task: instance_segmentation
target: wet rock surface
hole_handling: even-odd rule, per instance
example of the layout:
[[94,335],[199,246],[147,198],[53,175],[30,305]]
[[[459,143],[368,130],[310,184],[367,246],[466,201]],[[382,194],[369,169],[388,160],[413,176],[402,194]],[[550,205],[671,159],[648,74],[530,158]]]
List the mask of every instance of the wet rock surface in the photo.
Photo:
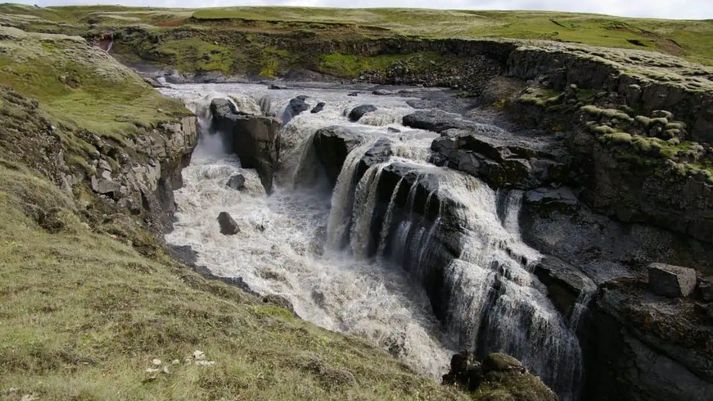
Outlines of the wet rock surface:
[[291,119],[305,111],[310,110],[310,106],[306,102],[307,97],[303,95],[298,96],[298,97],[291,99],[288,105],[285,109],[282,115],[282,123],[287,124]]
[[211,102],[210,109],[213,116],[213,130],[220,133],[223,137],[227,148],[232,149],[240,158],[242,165],[246,168],[255,168],[267,192],[271,191],[274,172],[279,156],[279,133],[280,123],[273,118],[249,114],[237,111],[232,103],[226,99],[215,99]]
[[331,186],[335,184],[344,162],[349,152],[365,140],[365,137],[357,131],[340,126],[333,126],[319,129],[314,135],[313,144],[316,157],[323,168]]
[[432,144],[433,155],[432,160],[436,165],[444,165],[483,179],[496,188],[512,187],[526,189],[549,184],[555,182],[559,184],[568,181],[569,165],[569,156],[558,144],[536,138],[518,137],[491,125],[471,123],[468,129],[446,129]]
[[355,122],[361,119],[365,114],[376,111],[378,107],[371,105],[361,105],[356,107],[350,111],[348,117],[350,121]]
[[672,399],[705,400],[713,396],[713,363],[713,327],[705,314],[698,310],[695,303],[670,300],[652,295],[647,289],[645,283],[620,281],[602,289],[592,309],[592,315],[586,326],[587,333],[582,340],[588,357],[586,363],[590,373],[584,390],[585,400],[623,399],[640,400],[668,400]]
[[476,124],[466,120],[459,115],[454,113],[450,113],[437,109],[431,109],[429,110],[420,110],[408,115],[404,116],[403,121],[403,125],[413,128],[423,129],[440,133],[450,129],[462,129],[467,130]]
[[236,174],[231,176],[226,184],[226,186],[235,190],[242,190],[245,188],[246,178],[241,174]]
[[218,216],[217,219],[220,229],[221,234],[226,235],[234,235],[240,232],[240,229],[236,221],[231,217],[229,213],[225,212],[221,212]]

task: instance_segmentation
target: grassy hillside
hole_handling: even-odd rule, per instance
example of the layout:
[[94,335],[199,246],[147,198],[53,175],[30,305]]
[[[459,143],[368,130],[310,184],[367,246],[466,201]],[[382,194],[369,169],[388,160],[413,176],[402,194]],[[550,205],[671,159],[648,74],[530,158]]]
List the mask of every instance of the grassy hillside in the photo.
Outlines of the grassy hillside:
[[[471,398],[460,390],[415,373],[392,356],[360,340],[323,330],[294,316],[290,311],[223,283],[208,280],[168,257],[140,217],[116,206],[111,198],[91,192],[87,180],[96,173],[96,165],[108,160],[115,174],[141,162],[135,144],[154,140],[162,131],[155,127],[159,122],[174,121],[187,113],[181,105],[158,94],[131,71],[78,37],[28,32],[0,26],[0,250],[0,399],[13,401],[122,400],[463,400]],[[486,383],[471,399],[489,399],[528,396],[533,385],[544,388],[539,380],[527,374]]]
[[[85,181],[102,149],[93,146],[96,135],[111,140],[122,163],[136,163],[130,138],[155,133],[152,127],[159,121],[171,121],[186,113],[181,105],[158,94],[135,74],[79,38],[56,35],[26,33],[13,28],[0,28],[0,263],[0,400],[285,400],[308,399],[313,400],[464,399],[465,394],[418,375],[387,354],[358,340],[323,330],[293,316],[291,312],[219,282],[208,281],[165,256],[158,241],[145,230],[138,218],[121,209],[102,207],[112,202],[90,192]],[[70,190],[60,177],[73,175],[77,177]]]
[[[344,399],[376,400],[395,399],[424,400],[462,399],[461,395],[426,378],[416,376],[390,356],[359,341],[321,330],[292,316],[287,310],[266,304],[225,285],[207,281],[165,260],[149,260],[127,245],[94,231],[79,220],[74,201],[47,181],[22,166],[0,160],[0,352],[0,400],[204,400],[239,399],[249,400]],[[27,209],[56,210],[52,229],[43,229]],[[206,353],[204,362],[195,351]]]
[[181,9],[131,8],[111,6],[35,8],[30,6],[0,5],[0,13],[26,19],[32,25],[44,25],[47,30],[58,24],[90,23],[99,26],[125,26],[141,24],[158,29],[181,27],[209,28],[215,26],[253,32],[292,32],[302,29],[319,29],[321,25],[330,25],[330,33],[338,36],[357,33],[372,36],[410,35],[433,38],[492,38],[539,39],[579,43],[598,46],[652,50],[683,57],[691,61],[713,65],[713,20],[695,21],[627,18],[602,15],[554,12],[508,11],[423,10],[417,9],[347,9],[280,7],[233,7],[229,8]]

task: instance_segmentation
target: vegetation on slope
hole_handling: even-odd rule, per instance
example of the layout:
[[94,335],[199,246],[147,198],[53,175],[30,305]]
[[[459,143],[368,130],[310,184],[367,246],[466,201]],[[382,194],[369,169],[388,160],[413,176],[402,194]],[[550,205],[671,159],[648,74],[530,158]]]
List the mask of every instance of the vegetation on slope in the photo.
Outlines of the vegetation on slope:
[[319,22],[377,26],[399,34],[435,38],[484,38],[540,39],[579,43],[598,46],[655,50],[669,54],[683,56],[695,61],[709,64],[713,63],[713,20],[691,21],[627,18],[602,15],[554,12],[520,11],[477,11],[455,10],[399,9],[341,9],[317,8],[232,7],[200,9],[193,13],[193,18],[200,20],[221,20],[226,19]]
[[108,134],[131,133],[138,127],[151,126],[187,113],[185,108],[177,101],[162,97],[128,69],[112,61],[106,52],[88,46],[83,38],[59,35],[28,34],[15,28],[0,27],[0,83],[36,99],[53,118],[64,124]]
[[[139,162],[130,139],[157,132],[150,125],[184,116],[183,107],[151,90],[139,77],[78,37],[32,33],[5,27],[0,28],[0,50],[4,67],[0,75],[0,319],[0,397],[4,400],[300,400],[468,400],[466,393],[416,374],[390,355],[359,340],[324,330],[301,320],[287,310],[218,281],[207,280],[168,257],[138,217],[112,205],[111,199],[90,191],[87,181],[104,147],[94,147],[93,135],[113,142],[109,152],[129,165]],[[485,384],[473,398],[489,399],[523,393],[523,386],[496,381]],[[76,175],[78,182],[63,181],[76,170],[88,170]],[[75,99],[95,99],[81,103]]]
[[403,35],[433,38],[493,38],[538,39],[578,43],[597,46],[651,50],[683,57],[696,62],[713,65],[713,20],[694,21],[629,18],[601,15],[555,12],[438,10],[416,9],[342,9],[287,7],[246,7],[210,8],[193,10],[183,9],[132,8],[111,6],[38,8],[18,5],[0,5],[0,13],[24,18],[31,25],[44,25],[44,29],[51,29],[52,24],[88,24],[107,27],[129,26],[138,24],[159,28],[192,27],[200,28],[219,27],[255,32],[292,32],[300,30],[324,33],[325,29],[333,35],[343,37],[354,34],[376,37]]
[[[426,378],[418,377],[391,357],[360,342],[315,327],[292,316],[287,310],[260,302],[237,289],[203,279],[163,258],[148,259],[123,243],[93,231],[77,217],[75,202],[45,179],[30,172],[26,167],[4,161],[0,162],[0,350],[0,398],[12,400],[28,399],[57,400],[207,400],[230,399],[261,400],[327,399],[458,399],[463,396]],[[53,211],[51,220],[35,221],[34,210]],[[206,354],[203,360],[196,350]]]
[[[100,150],[91,144],[91,136],[103,136],[115,142],[129,165],[136,162],[127,140],[130,135],[145,135],[153,129],[138,127],[185,114],[181,106],[151,90],[138,77],[101,52],[86,45],[81,39],[1,28],[0,47],[4,63],[0,78],[0,317],[0,400],[202,400],[239,399],[252,400],[335,399],[376,400],[419,399],[423,400],[464,399],[465,394],[418,375],[386,353],[355,339],[323,330],[293,316],[288,310],[268,303],[220,282],[207,280],[167,257],[139,220],[124,210],[101,207],[109,201],[87,189],[87,182],[64,183],[58,171],[68,159],[89,168]],[[68,85],[59,78],[76,77],[79,85]]]

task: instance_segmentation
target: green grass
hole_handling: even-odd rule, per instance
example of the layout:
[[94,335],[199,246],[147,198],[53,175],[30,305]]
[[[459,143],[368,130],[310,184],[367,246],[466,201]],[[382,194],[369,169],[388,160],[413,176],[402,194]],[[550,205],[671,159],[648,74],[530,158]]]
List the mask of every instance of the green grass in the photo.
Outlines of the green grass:
[[178,101],[160,95],[131,70],[117,63],[102,50],[88,46],[82,39],[73,37],[27,33],[12,28],[0,27],[0,83],[40,102],[45,110],[60,123],[76,128],[82,128],[104,135],[122,136],[134,133],[139,127],[149,127],[188,113]]
[[175,59],[175,66],[181,71],[201,72],[202,71],[219,71],[225,73],[230,73],[232,69],[232,64],[235,59],[235,51],[199,38],[188,38],[168,41],[162,44],[160,48],[164,55]]
[[232,19],[307,22],[347,23],[382,27],[399,34],[438,38],[476,38],[480,37],[526,39],[545,39],[608,47],[652,50],[685,57],[693,61],[713,65],[713,21],[691,21],[629,18],[602,15],[552,12],[512,11],[475,11],[400,9],[345,9],[282,7],[231,7],[201,9],[194,11],[193,17],[199,20]]
[[[292,316],[288,311],[261,302],[221,283],[207,281],[170,263],[147,259],[125,244],[94,232],[75,215],[74,201],[47,181],[14,164],[0,161],[0,355],[0,399],[17,400],[28,394],[43,400],[197,400],[241,399],[250,400],[342,399],[376,400],[391,399],[463,399],[462,395],[431,380],[417,376],[387,354],[356,340],[317,328]],[[27,204],[46,212],[54,210],[56,233],[44,229],[31,217]],[[196,366],[191,355],[200,349],[214,365]],[[154,358],[159,358],[170,373],[149,373]]]
[[[27,24],[52,28],[41,24],[41,20],[57,23],[84,24],[91,22],[103,28],[120,27],[139,24],[164,29],[179,27],[209,28],[216,26],[248,31],[261,30],[274,33],[294,32],[302,29],[313,31],[316,24],[333,25],[334,35],[348,37],[361,29],[372,29],[363,32],[384,36],[406,35],[431,38],[490,38],[541,39],[617,48],[650,50],[683,57],[691,61],[713,65],[713,20],[674,20],[631,18],[592,14],[531,11],[485,11],[406,9],[381,8],[375,9],[347,9],[288,7],[241,7],[190,9],[135,8],[112,6],[82,6],[37,8],[29,6],[0,4],[0,13],[17,18],[35,18]],[[232,21],[232,25],[220,25],[227,21]],[[256,22],[269,23],[257,27]],[[341,31],[339,26],[352,28]]]
[[402,55],[381,55],[369,57],[335,53],[322,56],[320,60],[320,70],[339,76],[346,76],[348,77],[358,75],[360,72],[368,70],[383,70],[396,61],[406,58]]

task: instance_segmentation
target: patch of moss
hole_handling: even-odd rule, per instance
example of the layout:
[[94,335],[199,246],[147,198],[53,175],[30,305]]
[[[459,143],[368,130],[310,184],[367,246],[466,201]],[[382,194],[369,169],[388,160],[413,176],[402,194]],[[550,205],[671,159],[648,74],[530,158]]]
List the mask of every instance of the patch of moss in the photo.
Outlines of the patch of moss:
[[210,42],[204,39],[195,36],[190,38],[178,39],[171,39],[161,43],[156,50],[166,57],[175,61],[175,65],[178,70],[182,72],[205,72],[216,71],[228,74],[232,72],[235,59],[235,50],[232,50],[215,42]]
[[425,52],[418,53],[384,54],[372,56],[363,56],[350,54],[334,53],[327,54],[320,57],[319,68],[322,72],[342,77],[353,78],[366,71],[384,71],[391,66],[398,62],[402,62],[408,68],[414,71],[419,71],[431,67],[441,59],[437,54]]
[[58,121],[72,127],[86,129],[99,134],[118,138],[134,133],[140,127],[150,127],[189,113],[180,102],[160,95],[129,69],[119,64],[100,49],[91,47],[80,38],[57,35],[28,33],[12,28],[0,27],[0,82],[26,96],[39,100],[46,112]]

